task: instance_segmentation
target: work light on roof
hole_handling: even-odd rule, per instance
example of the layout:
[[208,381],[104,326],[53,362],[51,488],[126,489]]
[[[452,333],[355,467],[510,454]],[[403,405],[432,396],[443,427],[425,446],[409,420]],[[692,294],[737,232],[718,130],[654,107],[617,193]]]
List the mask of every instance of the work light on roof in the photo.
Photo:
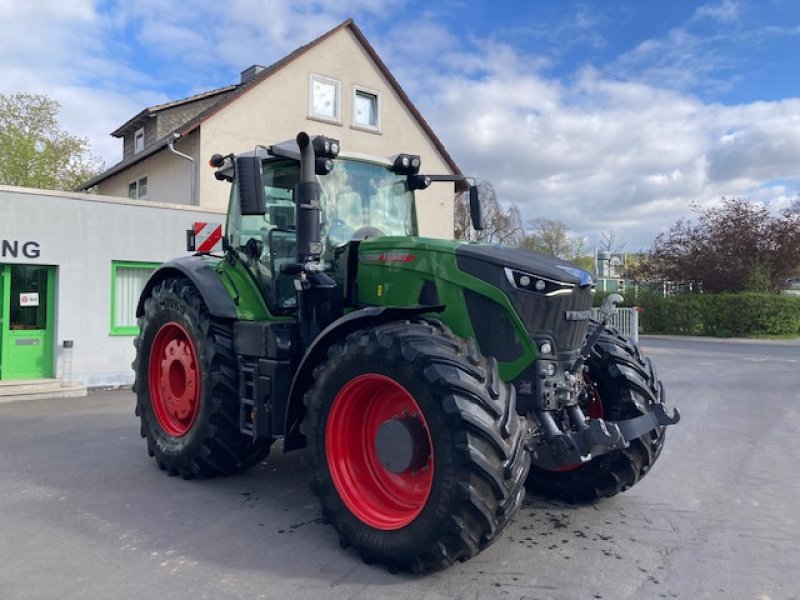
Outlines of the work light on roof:
[[392,171],[400,175],[413,175],[418,174],[421,162],[419,155],[398,154],[394,160]]
[[409,189],[414,190],[421,190],[425,189],[430,186],[432,180],[429,176],[416,174],[409,176],[408,175]]
[[334,159],[338,154],[340,149],[340,145],[338,140],[333,139],[322,136],[315,136],[313,143],[316,158],[327,158]]
[[326,175],[333,169],[334,165],[333,161],[329,158],[317,157],[315,160],[315,174],[320,175]]

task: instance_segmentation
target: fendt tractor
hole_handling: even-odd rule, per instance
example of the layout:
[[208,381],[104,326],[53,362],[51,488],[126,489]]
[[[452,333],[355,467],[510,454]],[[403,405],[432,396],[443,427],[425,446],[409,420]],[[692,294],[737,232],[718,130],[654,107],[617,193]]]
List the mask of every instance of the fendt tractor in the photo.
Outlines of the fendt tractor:
[[419,155],[401,154],[388,159],[342,154],[337,140],[300,133],[295,139],[242,154],[211,157],[217,180],[231,182],[230,204],[222,253],[198,253],[164,263],[149,279],[137,307],[140,333],[135,342],[136,410],[148,450],[162,471],[188,479],[232,474],[261,463],[275,440],[281,438],[284,451],[306,448],[312,491],[320,500],[323,519],[334,527],[344,548],[351,545],[365,561],[381,563],[391,571],[429,572],[469,559],[496,540],[522,502],[526,490],[563,501],[584,503],[620,493],[634,485],[650,470],[663,448],[665,427],[678,421],[680,413],[666,411],[662,386],[651,363],[633,343],[605,324],[621,296],[607,298],[598,321],[590,320],[594,286],[590,274],[554,257],[495,245],[418,237],[415,191],[444,181],[468,195],[472,225],[482,228],[481,202],[475,184],[461,175],[422,175]]

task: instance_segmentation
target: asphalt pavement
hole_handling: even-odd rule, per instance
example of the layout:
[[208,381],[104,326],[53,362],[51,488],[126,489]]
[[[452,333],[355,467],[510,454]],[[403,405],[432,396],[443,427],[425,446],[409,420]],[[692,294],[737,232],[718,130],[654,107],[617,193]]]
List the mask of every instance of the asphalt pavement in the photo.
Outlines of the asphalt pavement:
[[0,405],[0,600],[144,599],[373,598],[402,599],[486,598],[557,599],[722,598],[764,600],[800,599],[800,520],[797,509],[800,490],[800,343],[643,337],[640,344],[655,363],[671,404],[681,407],[682,423],[669,429],[663,455],[642,482],[624,494],[592,506],[576,507],[529,497],[504,536],[475,559],[430,576],[391,575],[384,569],[363,564],[352,550],[340,549],[334,529],[321,523],[300,454],[275,451],[264,463],[241,475],[204,481],[185,481],[164,475],[148,455],[133,413],[134,396],[128,391],[91,393],[87,398],[33,401]]

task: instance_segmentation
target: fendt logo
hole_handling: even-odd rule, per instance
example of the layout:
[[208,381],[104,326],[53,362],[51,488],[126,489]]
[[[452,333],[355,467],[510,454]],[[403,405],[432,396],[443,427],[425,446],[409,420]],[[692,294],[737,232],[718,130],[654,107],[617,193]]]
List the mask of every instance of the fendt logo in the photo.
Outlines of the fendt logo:
[[39,243],[35,241],[31,241],[21,242],[17,240],[0,240],[0,258],[17,258],[22,257],[32,259],[39,258],[41,253]]

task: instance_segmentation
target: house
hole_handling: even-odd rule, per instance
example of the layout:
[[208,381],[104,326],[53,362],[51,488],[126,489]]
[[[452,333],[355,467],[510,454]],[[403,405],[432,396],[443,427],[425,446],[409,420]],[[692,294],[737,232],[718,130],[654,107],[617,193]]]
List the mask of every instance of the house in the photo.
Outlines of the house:
[[[403,152],[420,155],[425,174],[455,174],[460,172],[450,155],[354,22],[348,20],[268,67],[254,65],[241,73],[241,82],[180,100],[146,108],[111,134],[123,140],[124,160],[82,186],[82,190],[94,189],[100,194],[191,205],[223,211],[227,206],[229,187],[217,181],[207,159],[214,153],[237,153],[253,149],[258,143],[266,145],[293,138],[300,130],[339,139],[343,150],[386,157]],[[418,219],[421,236],[453,238],[453,186],[437,185],[419,193]]]

